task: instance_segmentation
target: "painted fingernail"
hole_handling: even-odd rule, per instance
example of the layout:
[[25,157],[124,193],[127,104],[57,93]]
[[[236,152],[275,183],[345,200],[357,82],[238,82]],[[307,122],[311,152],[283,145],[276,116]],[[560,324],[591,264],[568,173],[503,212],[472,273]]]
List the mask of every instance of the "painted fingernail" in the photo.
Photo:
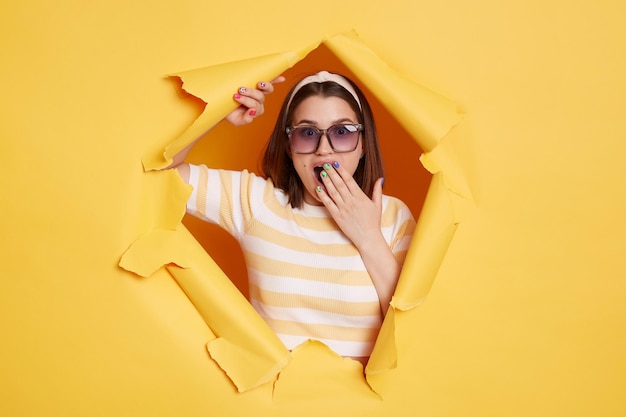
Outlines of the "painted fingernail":
[[249,112],[249,115],[252,116],[256,115],[257,111],[255,109],[251,109]]
[[317,192],[322,192],[322,188],[321,186],[317,186],[316,189]]
[[334,162],[333,163],[334,168],[339,168],[340,165],[339,162],[336,161]]
[[234,96],[235,99],[240,99],[241,95],[238,93],[237,92]]
[[240,93],[243,94],[246,92],[246,88],[244,87],[240,87],[239,90]]
[[326,171],[322,171],[320,175],[321,175],[322,178],[324,178],[328,177],[328,175]]
[[266,83],[264,82],[260,82],[259,85],[262,89],[263,88],[266,86]]
[[323,167],[325,170],[329,170],[331,169],[331,165],[329,163],[325,163],[323,166]]

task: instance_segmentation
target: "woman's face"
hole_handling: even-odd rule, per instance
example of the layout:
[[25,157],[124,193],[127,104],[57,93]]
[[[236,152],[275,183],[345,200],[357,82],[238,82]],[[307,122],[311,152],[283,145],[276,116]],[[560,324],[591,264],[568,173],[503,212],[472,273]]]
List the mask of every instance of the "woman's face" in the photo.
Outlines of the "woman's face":
[[[350,152],[334,152],[326,135],[322,135],[318,148],[314,153],[304,154],[290,153],[295,168],[305,188],[304,201],[312,205],[321,205],[316,188],[323,185],[319,177],[319,168],[326,163],[332,165],[336,162],[353,174],[356,170],[360,159],[363,153],[363,147],[361,137],[355,150]],[[352,124],[359,123],[357,116],[348,103],[343,99],[336,97],[311,96],[302,101],[294,111],[292,126],[305,125],[315,126],[319,129],[326,129],[334,125],[343,123]]]

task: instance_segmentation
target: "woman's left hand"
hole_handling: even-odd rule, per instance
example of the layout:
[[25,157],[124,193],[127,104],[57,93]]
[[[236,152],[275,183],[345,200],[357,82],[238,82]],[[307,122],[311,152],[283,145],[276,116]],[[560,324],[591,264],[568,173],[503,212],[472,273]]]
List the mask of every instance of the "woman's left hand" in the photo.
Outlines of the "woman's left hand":
[[328,210],[340,228],[356,247],[371,278],[379,298],[382,313],[386,315],[401,270],[401,266],[385,240],[381,230],[382,202],[382,189],[383,179],[379,178],[375,183],[371,199],[365,194],[356,182],[349,171],[340,166],[324,170],[328,175],[323,178],[324,188],[320,187],[317,192],[320,200]]
[[381,237],[382,188],[383,178],[378,179],[374,187],[373,194],[371,199],[365,194],[349,172],[340,165],[326,170],[327,176],[323,178],[324,188],[318,192],[319,198],[343,232],[359,250],[373,239]]

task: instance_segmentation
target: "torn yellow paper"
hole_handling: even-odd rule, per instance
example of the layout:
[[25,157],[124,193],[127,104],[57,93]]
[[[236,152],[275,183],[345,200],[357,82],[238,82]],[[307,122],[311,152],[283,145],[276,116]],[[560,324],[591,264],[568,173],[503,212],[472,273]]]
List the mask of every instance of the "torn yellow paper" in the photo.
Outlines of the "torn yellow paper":
[[[626,122],[625,2],[506,2],[455,0],[440,2],[397,1],[379,7],[357,0],[312,3],[269,0],[262,2],[146,1],[57,2],[38,0],[4,2],[0,19],[3,82],[0,118],[0,135],[3,144],[1,221],[3,262],[0,271],[2,385],[0,415],[84,417],[234,416],[287,417],[531,416],[536,417],[626,416],[626,302],[626,265],[624,258],[626,195]],[[468,110],[467,135],[454,142],[461,168],[478,203],[463,216],[425,303],[407,311],[393,310],[397,341],[397,369],[368,376],[384,397],[380,402],[356,387],[359,375],[322,349],[299,351],[279,376],[274,399],[269,383],[241,395],[206,351],[205,344],[215,338],[166,268],[143,280],[116,266],[123,249],[153,228],[175,231],[181,207],[165,210],[170,183],[139,168],[143,154],[160,151],[185,128],[197,101],[181,98],[163,76],[178,70],[222,62],[295,48],[345,29],[349,23],[398,73],[426,86],[440,86]],[[234,157],[232,136],[221,140],[219,134],[202,141],[192,158],[201,159],[205,148],[210,149],[209,162],[256,167],[252,156]],[[273,107],[293,79],[319,69],[344,70],[339,60],[316,58],[298,62],[267,102]],[[260,145],[269,112],[249,129],[220,126]],[[386,157],[387,173],[395,173],[399,161]],[[387,175],[387,191],[402,181]],[[413,170],[422,171],[412,147]],[[451,193],[455,218],[459,200]]]
[[143,176],[142,197],[142,205],[140,209],[140,225],[144,229],[156,227],[168,230],[176,230],[178,227],[185,213],[185,206],[180,203],[186,202],[192,191],[190,186],[184,183],[176,171],[164,170],[166,171],[150,172]]
[[[368,376],[377,375],[397,365],[395,309],[406,310],[418,305],[428,293],[456,228],[454,212],[449,202],[451,191],[460,196],[469,195],[462,173],[448,154],[449,147],[441,147],[442,140],[460,118],[455,104],[395,72],[362,43],[354,33],[327,38],[324,43],[388,109],[403,125],[421,147],[429,151],[422,159],[435,174],[418,225],[389,313],[384,323],[366,370]],[[214,262],[202,249],[183,226],[172,228],[172,219],[179,220],[187,200],[180,181],[173,181],[171,176],[164,176],[163,188],[155,192],[172,195],[172,200],[161,208],[150,205],[144,210],[157,212],[161,209],[175,213],[172,217],[157,214],[153,227],[128,249],[119,265],[146,277],[160,267],[170,265],[168,269],[218,338],[208,343],[209,353],[241,392],[274,380],[289,361],[289,353],[263,320]],[[262,79],[273,79],[308,53],[312,47],[304,47],[300,53],[290,52],[218,65],[176,74],[183,80],[185,90],[208,103],[200,117],[157,157],[149,156],[143,160],[146,170],[161,168],[169,163],[173,155],[203,134],[236,106],[230,94],[240,85]],[[449,186],[445,186],[443,178],[449,173]]]
[[[428,151],[420,158],[431,173],[437,173],[433,179],[419,219],[417,228],[392,303],[392,309],[406,310],[416,306],[427,296],[456,229],[456,216],[449,200],[451,191],[466,199],[470,195],[464,175],[456,163],[449,147],[441,147],[445,137],[461,119],[457,104],[402,76],[391,68],[361,41],[354,32],[331,37],[324,42],[378,99],[423,149]],[[366,370],[367,375],[373,375],[396,367],[395,328],[394,312],[390,311],[385,319]]]
[[455,103],[436,93],[404,77],[383,61],[359,39],[355,32],[333,36],[323,42],[340,59],[394,116],[397,120],[423,149],[428,151],[434,149],[439,142],[460,119],[458,112],[458,107]]
[[372,376],[389,370],[395,368],[397,364],[396,329],[395,317],[397,313],[392,302],[391,306],[388,310],[378,335],[375,345],[365,369],[367,380],[373,390],[377,390],[371,380]]
[[471,200],[471,193],[465,175],[458,163],[458,158],[449,137],[444,137],[437,146],[430,151],[425,153],[420,156],[420,161],[427,170],[433,174],[439,173],[443,173],[443,181],[446,187],[453,193],[462,198]]
[[412,308],[420,304],[426,297],[434,281],[440,266],[457,228],[450,192],[443,182],[443,175],[435,174],[419,219],[418,220],[415,232],[392,303],[396,309],[405,310]]
[[246,391],[273,380],[289,359],[289,353],[282,343],[228,278],[182,225],[175,231],[166,231],[155,229],[149,232],[136,242],[125,252],[120,263],[123,268],[144,276],[151,274],[158,267],[169,265],[168,269],[211,330],[219,338],[208,343],[208,350],[212,357],[229,376],[239,391]]
[[[364,411],[371,407],[380,405],[382,399],[368,385],[363,377],[363,367],[359,362],[341,357],[321,342],[311,340],[295,348],[292,353],[292,361],[281,373],[275,384],[273,399],[277,405],[282,406],[292,403],[300,406],[319,410],[319,415],[323,415],[328,402],[335,404],[337,408],[344,407],[340,415],[354,415],[356,409],[360,408]],[[353,401],[347,400],[346,391],[359,398],[359,406]],[[326,402],[321,404],[318,398],[324,398]],[[326,381],[322,386],[319,381]]]
[[223,368],[239,391],[246,391],[273,380],[289,359],[289,353],[282,343],[239,291],[181,223],[190,190],[175,170],[145,172],[144,195],[141,218],[149,229],[126,250],[119,262],[119,266],[142,277],[148,277],[159,269],[166,266],[212,332],[219,338],[208,343],[207,347],[212,358]]
[[174,141],[167,146],[163,152],[159,154],[146,156],[143,160],[145,170],[160,169],[165,167],[172,163],[172,157],[182,150],[193,141],[206,133],[229,113],[237,107],[238,103],[232,99],[233,92],[243,85],[255,85],[260,80],[271,80],[292,66],[318,45],[304,47],[301,51],[289,51],[191,70],[177,73],[171,75],[181,79],[185,91],[203,100],[206,104],[205,108],[200,116]]
[[452,196],[449,190],[443,183],[442,173],[438,173],[433,176],[430,188],[419,219],[416,228],[394,295],[391,302],[391,306],[383,324],[366,370],[367,375],[374,375],[396,366],[396,335],[395,318],[396,310],[407,311],[421,304],[427,296],[434,282],[457,227],[453,206],[451,202]]
[[211,356],[226,373],[241,393],[266,383],[273,381],[289,360],[290,356],[289,352],[275,334],[253,308],[247,300],[186,230],[188,242],[185,249],[190,251],[195,262],[188,268],[180,268],[173,266],[168,269],[218,339],[208,342],[207,348]]
[[178,231],[156,228],[149,231],[132,244],[128,250],[124,253],[120,261],[119,265],[126,270],[131,271],[142,277],[148,277],[165,265],[174,264],[184,268],[188,267],[192,262],[189,252],[186,249],[186,236]]

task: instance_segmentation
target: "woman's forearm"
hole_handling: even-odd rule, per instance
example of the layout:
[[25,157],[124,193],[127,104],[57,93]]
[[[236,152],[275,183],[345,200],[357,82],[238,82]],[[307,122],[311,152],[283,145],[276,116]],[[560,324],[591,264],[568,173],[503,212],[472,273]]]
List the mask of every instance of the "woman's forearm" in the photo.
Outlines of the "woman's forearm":
[[382,235],[379,237],[369,241],[358,248],[366,268],[372,280],[380,301],[381,309],[385,316],[388,309],[394,292],[401,269],[401,265],[392,252]]

